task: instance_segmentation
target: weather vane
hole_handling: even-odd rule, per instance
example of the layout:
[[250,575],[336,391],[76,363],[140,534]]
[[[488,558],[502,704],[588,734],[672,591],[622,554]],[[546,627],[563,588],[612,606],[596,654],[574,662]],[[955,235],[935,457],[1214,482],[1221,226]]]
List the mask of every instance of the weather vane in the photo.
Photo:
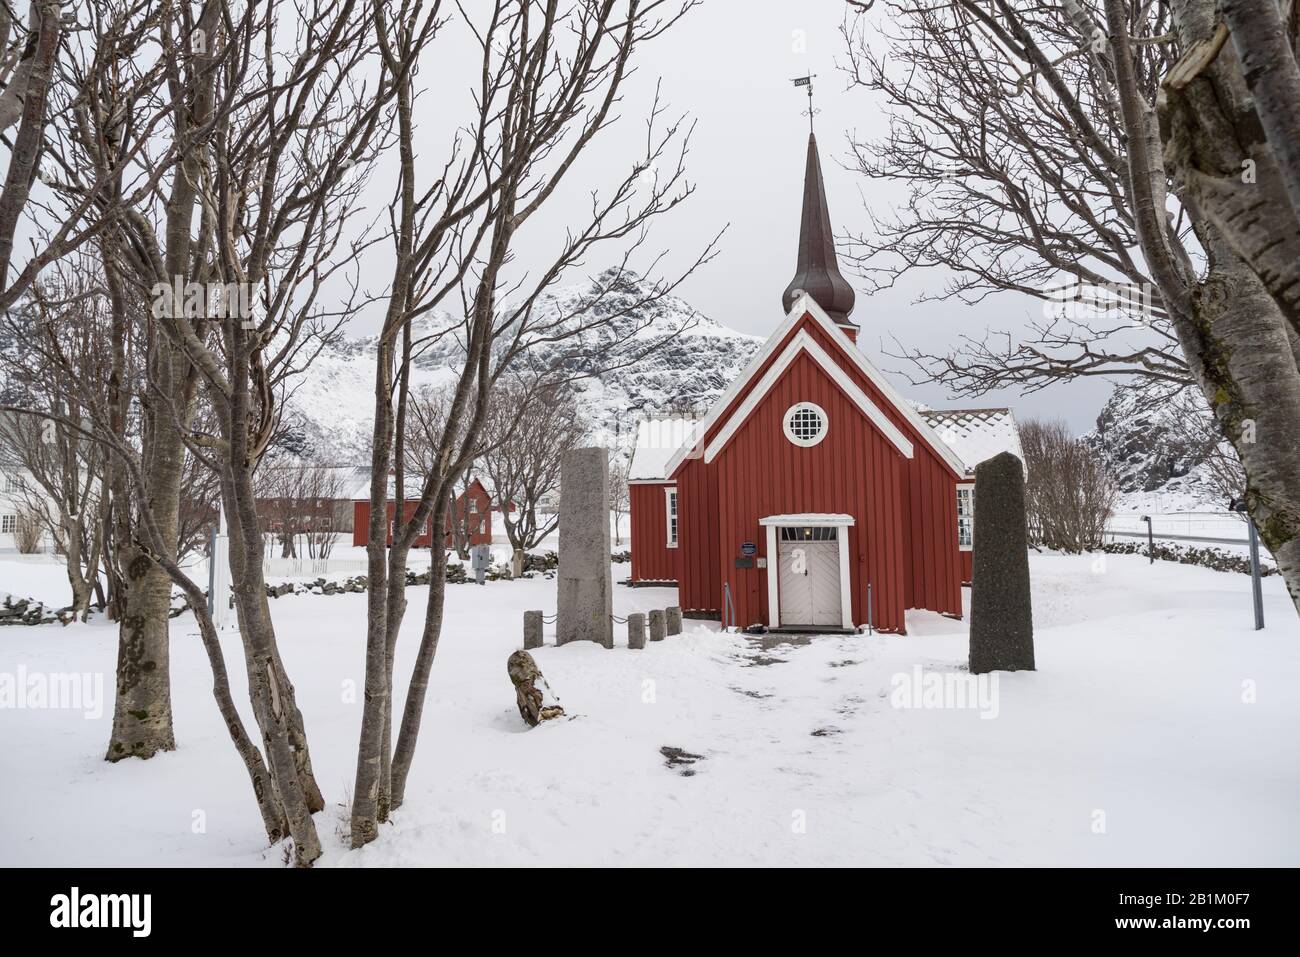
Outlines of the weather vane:
[[803,77],[793,78],[793,83],[795,87],[806,87],[808,98],[808,109],[801,114],[809,117],[810,135],[813,131],[813,118],[822,111],[813,107],[813,86],[812,81],[817,74],[809,74]]

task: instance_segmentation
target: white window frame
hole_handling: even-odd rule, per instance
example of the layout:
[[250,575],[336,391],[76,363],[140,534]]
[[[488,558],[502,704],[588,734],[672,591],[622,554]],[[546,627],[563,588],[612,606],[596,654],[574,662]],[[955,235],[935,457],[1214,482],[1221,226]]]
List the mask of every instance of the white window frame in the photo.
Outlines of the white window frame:
[[0,534],[16,534],[16,522],[17,516],[13,514],[0,515]]
[[676,486],[665,487],[665,520],[666,548],[677,548],[679,542],[680,524],[678,491]]
[[[797,447],[808,448],[816,446],[825,439],[829,431],[829,417],[823,408],[815,403],[806,401],[796,403],[786,410],[782,422],[783,430],[787,440]],[[797,413],[804,410],[814,412],[820,418],[822,426],[817,435],[809,439],[799,437],[791,429],[791,418]]]
[[[959,551],[968,552],[973,550],[975,514],[974,482],[958,483],[956,487],[957,529],[957,536]],[[969,509],[968,515],[970,528],[970,542],[962,545],[961,526],[962,521],[961,500],[963,492],[968,493]]]

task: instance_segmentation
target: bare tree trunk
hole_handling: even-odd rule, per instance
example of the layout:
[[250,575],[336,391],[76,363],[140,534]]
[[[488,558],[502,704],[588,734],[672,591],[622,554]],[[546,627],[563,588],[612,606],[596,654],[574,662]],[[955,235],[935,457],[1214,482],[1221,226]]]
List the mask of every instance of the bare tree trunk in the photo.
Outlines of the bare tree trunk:
[[[368,574],[365,692],[351,820],[351,845],[359,848],[377,837],[377,823],[387,819],[391,806],[391,713],[393,658],[397,633],[406,608],[405,573],[409,541],[405,503],[404,433],[410,357],[410,317],[407,313],[416,213],[411,80],[407,75],[396,84],[398,144],[401,174],[399,217],[396,239],[397,266],[378,348],[374,397],[375,419],[372,438],[370,514],[367,542]],[[393,403],[393,377],[397,332],[403,335],[399,405],[395,422]],[[390,526],[387,517],[389,464],[395,465],[394,519]],[[392,446],[396,439],[398,453],[395,461]]]
[[[407,693],[400,729],[392,763],[392,808],[399,808],[404,800],[405,789],[417,743],[432,665],[437,652],[445,608],[446,574],[446,561],[434,561],[431,571],[425,619],[418,651]],[[441,528],[446,520],[446,497],[439,494],[432,516],[435,528]]]
[[[170,691],[169,643],[172,578],[132,541],[120,540],[118,564],[125,572],[119,597],[119,643],[114,720],[106,758],[113,762],[128,757],[151,758],[156,752],[175,750]],[[150,477],[150,498],[140,506],[150,512],[150,521],[161,537],[167,558],[176,559],[183,449],[182,437],[167,411],[154,411],[147,429],[143,464]],[[186,362],[161,338],[156,341],[155,373],[166,396],[180,397],[179,408],[185,408]]]
[[[407,608],[406,581],[409,553],[415,538],[408,527],[399,541],[395,540],[389,552],[388,589],[386,614],[385,695],[382,733],[380,771],[376,816],[379,822],[387,821],[391,810],[392,780],[392,733],[394,657],[398,634]],[[410,321],[402,324],[402,347],[394,437],[395,497],[398,502],[405,503],[406,441],[410,386],[410,367],[412,359],[412,334]],[[441,540],[430,534],[431,563],[436,563],[442,555]],[[409,117],[409,91],[399,92],[399,109],[405,108]],[[410,139],[403,137],[404,150],[409,149]],[[415,522],[418,516],[412,516],[411,521]]]
[[[1300,220],[1300,73],[1294,52],[1288,42],[1288,32],[1281,18],[1278,0],[1222,0],[1219,4],[1241,63],[1243,77],[1253,97],[1255,109],[1278,164],[1291,204],[1293,216]],[[1290,300],[1300,306],[1300,289],[1296,289]]]
[[1226,437],[1240,457],[1246,476],[1245,503],[1262,539],[1274,557],[1299,613],[1300,609],[1300,441],[1300,384],[1282,316],[1274,300],[1249,268],[1224,243],[1209,242],[1209,251],[1214,263],[1202,289],[1196,319],[1205,344],[1196,378]]
[[[262,544],[253,483],[248,475],[237,468],[223,480],[223,499],[230,525],[230,569],[246,663],[250,696],[262,738],[275,800],[283,812],[286,828],[294,843],[296,864],[307,867],[321,854],[320,842],[312,819],[311,804],[320,795],[312,776],[294,693],[278,653],[263,579]],[[247,421],[247,388],[243,388],[243,400],[236,380],[231,420],[240,425]],[[244,442],[235,429],[229,437],[233,461],[241,461]]]
[[36,32],[30,51],[24,53],[27,68],[25,89],[21,93],[22,109],[21,122],[12,144],[9,166],[0,199],[0,289],[6,289],[12,295],[16,290],[10,287],[10,269],[16,229],[28,202],[31,184],[36,174],[43,142],[46,122],[46,104],[61,35],[60,6],[57,0],[32,0]]
[[[1246,475],[1245,503],[1261,537],[1275,558],[1298,612],[1300,608],[1300,442],[1300,374],[1297,370],[1294,337],[1300,299],[1300,224],[1287,198],[1286,173],[1252,131],[1258,129],[1231,106],[1249,102],[1241,63],[1226,46],[1214,22],[1214,4],[1208,0],[1187,0],[1175,5],[1176,21],[1190,51],[1171,71],[1161,91],[1162,159],[1176,178],[1211,266],[1204,282],[1194,286],[1186,320],[1175,316],[1175,326],[1190,369],[1229,441],[1240,456]],[[1106,0],[1120,67],[1130,55],[1121,0]],[[1258,164],[1254,178],[1243,174],[1248,159]],[[1235,37],[1241,47],[1250,47],[1252,33]],[[1272,110],[1286,91],[1273,89]],[[1286,129],[1268,134],[1286,141]],[[1157,156],[1144,161],[1158,169]],[[1125,101],[1126,122],[1132,105]],[[1128,88],[1121,71],[1121,90]]]

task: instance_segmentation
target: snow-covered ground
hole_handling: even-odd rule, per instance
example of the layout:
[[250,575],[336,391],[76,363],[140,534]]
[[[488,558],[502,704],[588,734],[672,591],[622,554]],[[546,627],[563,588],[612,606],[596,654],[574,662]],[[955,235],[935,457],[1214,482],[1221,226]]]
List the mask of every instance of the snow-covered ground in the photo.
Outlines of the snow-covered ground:
[[[966,624],[926,613],[909,616],[910,636],[819,637],[801,644],[763,642],[688,621],[686,634],[630,652],[620,627],[614,651],[587,645],[544,648],[535,656],[569,715],[529,731],[519,719],[504,661],[519,644],[523,609],[554,610],[555,581],[546,579],[453,586],[407,803],[375,844],[358,852],[346,849],[342,821],[353,778],[363,660],[364,595],[285,597],[272,602],[284,655],[306,717],[316,769],[331,806],[317,817],[327,865],[434,864],[1300,865],[1300,625],[1277,577],[1264,581],[1268,629],[1252,632],[1247,577],[1125,556],[1032,556],[1038,672],[999,675],[968,708],[895,707],[912,681],[965,680]],[[265,848],[246,779],[212,702],[208,669],[189,615],[174,620],[173,680],[178,750],[146,762],[102,762],[109,727],[116,629],[106,624],[0,628],[0,675],[102,674],[105,711],[0,708],[0,864],[69,865],[196,864],[282,866],[282,853]],[[673,590],[616,588],[616,614],[672,604]],[[397,674],[409,674],[423,606],[423,589],[412,589]],[[246,701],[238,640],[225,642],[238,701]],[[33,566],[0,555],[0,591],[20,564],[30,593]],[[665,746],[700,756],[694,763],[669,766]]]

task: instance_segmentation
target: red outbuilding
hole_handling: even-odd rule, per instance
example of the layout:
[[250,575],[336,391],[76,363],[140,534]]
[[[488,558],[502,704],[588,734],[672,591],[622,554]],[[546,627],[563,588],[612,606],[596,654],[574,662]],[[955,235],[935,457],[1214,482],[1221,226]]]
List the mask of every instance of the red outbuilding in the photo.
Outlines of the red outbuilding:
[[1021,454],[1014,420],[1007,408],[930,412],[908,402],[857,347],[858,328],[849,318],[855,294],[838,269],[815,138],[809,139],[797,273],[782,297],[786,316],[738,378],[700,421],[654,420],[642,423],[629,472],[633,583],[676,582],[684,612],[739,625],[804,630],[851,630],[869,624],[882,631],[906,632],[905,610],[917,607],[955,616],[962,615],[962,584],[969,581],[973,526],[973,464],[1005,449]]
[[[453,521],[468,545],[492,544],[491,496],[481,482],[475,477],[457,498],[447,519],[444,531],[444,548],[454,548]],[[354,500],[353,531],[353,545],[366,546],[370,512],[369,498]],[[392,544],[393,526],[397,503],[390,497],[388,504],[388,545]],[[416,547],[431,547],[432,541],[428,520],[415,543]],[[405,505],[404,514],[408,520],[418,508],[418,500],[408,500]]]

